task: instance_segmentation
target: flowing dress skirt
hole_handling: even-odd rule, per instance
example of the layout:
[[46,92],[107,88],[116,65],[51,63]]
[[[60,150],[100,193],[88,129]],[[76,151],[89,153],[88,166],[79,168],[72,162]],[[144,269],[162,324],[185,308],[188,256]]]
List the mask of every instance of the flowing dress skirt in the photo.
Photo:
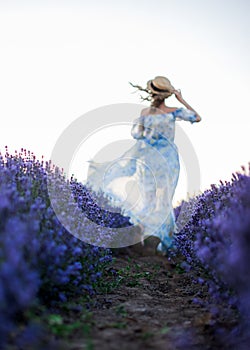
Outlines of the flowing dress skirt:
[[173,235],[176,231],[175,217],[172,205],[172,201],[179,176],[180,167],[178,150],[174,142],[170,141],[166,138],[152,139],[138,139],[135,144],[121,156],[112,161],[98,163],[90,159],[86,184],[91,187],[94,191],[101,192],[110,201],[111,205],[121,208],[121,213],[125,216],[129,216],[131,223],[135,225],[140,224],[144,227],[143,232],[144,237],[152,235],[157,236],[161,241],[157,248],[160,251],[166,251],[171,246],[173,239]]

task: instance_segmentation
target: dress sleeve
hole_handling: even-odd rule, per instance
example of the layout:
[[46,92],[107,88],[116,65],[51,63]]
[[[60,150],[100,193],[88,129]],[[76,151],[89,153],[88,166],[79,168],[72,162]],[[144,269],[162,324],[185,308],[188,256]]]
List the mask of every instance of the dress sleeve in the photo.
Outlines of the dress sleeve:
[[131,130],[131,134],[133,138],[137,139],[141,139],[145,137],[144,134],[144,120],[143,115],[135,120]]
[[182,120],[189,121],[193,124],[197,119],[196,114],[192,111],[188,109],[182,108],[176,109],[173,113],[176,120]]

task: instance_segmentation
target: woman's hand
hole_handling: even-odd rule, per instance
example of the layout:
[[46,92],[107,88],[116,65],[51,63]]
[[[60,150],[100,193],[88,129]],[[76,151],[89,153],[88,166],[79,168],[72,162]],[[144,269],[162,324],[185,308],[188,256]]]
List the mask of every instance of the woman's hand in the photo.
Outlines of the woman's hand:
[[178,90],[174,90],[173,92],[175,95],[176,99],[180,102],[188,109],[192,111],[196,114],[197,118],[197,122],[201,121],[201,118],[197,112],[184,100],[182,96],[181,91],[179,88]]
[[181,102],[183,101],[183,96],[182,98],[181,90],[175,90],[172,92],[176,95],[175,96],[177,99],[178,100]]

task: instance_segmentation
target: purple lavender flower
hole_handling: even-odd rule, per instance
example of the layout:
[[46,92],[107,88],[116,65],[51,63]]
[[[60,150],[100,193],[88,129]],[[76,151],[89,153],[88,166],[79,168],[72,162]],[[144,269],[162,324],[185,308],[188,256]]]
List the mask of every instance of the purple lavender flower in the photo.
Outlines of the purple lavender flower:
[[[58,185],[64,188],[65,180],[60,170],[52,165],[50,161],[46,162],[37,160],[33,153],[24,149],[12,156],[6,147],[5,156],[0,156],[0,340],[0,347],[4,347],[4,343],[8,342],[8,334],[16,328],[15,321],[17,314],[21,316],[23,312],[38,302],[48,306],[67,301],[71,297],[84,294],[94,296],[97,286],[96,281],[101,277],[103,269],[112,259],[110,250],[97,247],[87,244],[68,233],[66,229],[62,226],[51,207],[47,189],[47,183],[48,175],[53,176],[57,181]],[[83,210],[86,210],[97,216],[99,209],[88,191],[75,181],[72,186],[76,202],[81,202]],[[25,342],[31,335],[28,331],[18,338]],[[113,217],[110,213],[106,223],[112,222]],[[88,234],[88,225],[86,225],[86,234]]]
[[[240,324],[238,328],[242,342],[240,342],[238,338],[237,347],[243,349],[245,344],[250,340],[250,293],[250,278],[249,276],[250,248],[250,163],[247,175],[246,170],[243,166],[244,174],[240,173],[233,174],[232,182],[220,182],[220,186],[211,185],[211,189],[205,191],[195,199],[195,207],[192,217],[183,229],[176,235],[175,244],[176,250],[182,253],[185,258],[188,265],[200,272],[202,269],[207,277],[204,281],[207,285],[212,299],[211,304],[211,312],[215,304],[219,305],[224,303],[229,311],[235,308],[238,310],[240,318]],[[233,330],[227,334],[227,336],[232,346],[236,344],[233,338]],[[180,212],[180,208],[176,208],[176,213]]]

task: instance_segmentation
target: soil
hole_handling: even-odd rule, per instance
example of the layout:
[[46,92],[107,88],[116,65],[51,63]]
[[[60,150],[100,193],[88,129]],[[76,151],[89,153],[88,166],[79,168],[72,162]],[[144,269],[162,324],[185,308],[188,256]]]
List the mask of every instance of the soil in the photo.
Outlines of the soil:
[[234,320],[217,319],[215,320],[210,312],[204,304],[193,303],[194,297],[205,302],[208,298],[208,293],[206,287],[194,282],[198,276],[193,272],[188,273],[181,269],[177,261],[173,262],[165,256],[155,253],[154,243],[150,242],[143,247],[139,244],[132,247],[114,250],[115,260],[108,272],[116,273],[119,283],[110,291],[98,295],[96,304],[90,313],[90,317],[86,322],[89,327],[84,337],[79,331],[68,341],[67,350],[143,350],[149,349],[164,350],[187,349],[228,349],[227,345],[215,337],[215,324],[221,323],[227,328],[232,327]]

